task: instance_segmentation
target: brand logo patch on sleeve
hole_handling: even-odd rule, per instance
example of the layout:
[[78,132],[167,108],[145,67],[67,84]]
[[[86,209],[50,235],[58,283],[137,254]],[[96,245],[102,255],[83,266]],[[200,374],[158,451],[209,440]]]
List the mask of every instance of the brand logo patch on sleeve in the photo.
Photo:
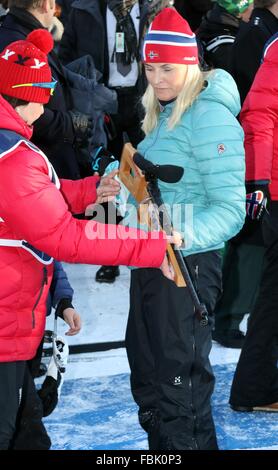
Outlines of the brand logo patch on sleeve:
[[219,155],[223,154],[226,150],[226,148],[224,144],[222,143],[220,144],[218,144],[217,147],[218,153]]

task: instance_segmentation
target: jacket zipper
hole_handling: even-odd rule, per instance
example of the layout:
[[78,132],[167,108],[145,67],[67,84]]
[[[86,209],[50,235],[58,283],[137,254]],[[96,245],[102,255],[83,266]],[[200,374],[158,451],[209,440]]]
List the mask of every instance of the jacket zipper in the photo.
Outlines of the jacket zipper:
[[157,141],[160,130],[165,119],[166,118],[163,118],[160,123],[157,129],[156,134],[150,145],[144,150],[144,154],[145,156],[148,150],[149,152],[149,150],[156,142]]
[[[196,411],[194,404],[193,386],[192,379],[193,374],[194,370],[194,366],[193,364],[190,371],[189,383],[189,387],[191,391],[191,401],[190,405],[193,419],[193,430],[192,445],[194,450],[198,450],[199,449],[198,444],[196,438],[197,416]],[[195,320],[195,311],[192,318],[192,337],[193,359],[193,363],[194,365],[196,353],[195,332],[195,328],[194,324]],[[195,270],[195,287],[197,291],[197,283],[199,271],[199,269],[198,265],[196,265]]]
[[35,327],[35,310],[42,296],[43,290],[44,290],[44,286],[47,285],[48,281],[47,274],[47,269],[44,265],[43,270],[43,281],[40,290],[39,294],[34,305],[32,309],[32,329],[36,328]]

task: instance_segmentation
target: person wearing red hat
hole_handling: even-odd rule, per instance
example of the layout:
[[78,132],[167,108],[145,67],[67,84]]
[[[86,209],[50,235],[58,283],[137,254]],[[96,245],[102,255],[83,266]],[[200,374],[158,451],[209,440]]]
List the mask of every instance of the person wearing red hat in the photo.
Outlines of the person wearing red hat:
[[[32,124],[43,112],[43,105],[47,103],[55,88],[46,54],[53,48],[53,39],[47,30],[35,30],[24,40],[11,43],[0,53],[0,116],[1,120],[0,145],[0,264],[1,285],[0,306],[0,450],[12,448],[19,428],[22,406],[33,406],[36,425],[41,417],[41,406],[37,398],[26,362],[33,358],[44,334],[47,296],[53,273],[53,259],[77,263],[147,266],[162,267],[165,274],[171,278],[171,273],[165,256],[166,242],[164,233],[142,231],[98,223],[93,220],[87,221],[74,218],[71,213],[82,213],[90,203],[110,201],[119,191],[119,184],[113,179],[115,172],[101,179],[93,176],[79,181],[59,180],[46,155],[29,140],[32,134]],[[42,448],[46,448],[49,443],[44,443]]]
[[154,19],[145,38],[143,49],[143,59],[146,75],[149,85],[143,97],[143,103],[146,112],[142,127],[147,137],[138,145],[138,152],[154,164],[173,164],[185,169],[182,178],[174,184],[158,181],[163,201],[171,215],[174,228],[184,235],[184,244],[181,251],[190,272],[201,301],[206,305],[209,315],[208,324],[204,324],[196,314],[189,291],[186,287],[177,287],[172,281],[163,278],[156,269],[134,269],[131,274],[130,309],[126,337],[126,344],[131,373],[131,387],[134,398],[139,408],[139,422],[148,435],[150,450],[209,450],[218,449],[210,402],[214,384],[214,379],[209,360],[211,345],[212,314],[217,298],[221,291],[221,259],[219,251],[225,242],[239,231],[245,218],[244,151],[242,129],[236,118],[240,108],[239,94],[233,78],[223,69],[205,73],[200,70],[196,39],[187,22],[174,9],[166,8]]

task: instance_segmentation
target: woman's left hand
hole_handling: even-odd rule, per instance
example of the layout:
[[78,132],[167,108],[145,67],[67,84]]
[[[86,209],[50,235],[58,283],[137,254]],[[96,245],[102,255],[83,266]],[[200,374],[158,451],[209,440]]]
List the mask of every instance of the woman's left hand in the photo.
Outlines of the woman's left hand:
[[121,187],[119,182],[115,181],[114,178],[118,173],[118,170],[114,170],[106,176],[105,176],[100,179],[100,183],[97,189],[97,198],[96,203],[102,203],[112,201],[120,191]]
[[65,335],[72,336],[78,334],[81,329],[81,319],[80,315],[76,312],[76,310],[70,307],[68,308],[67,308],[63,311],[63,315],[64,321],[68,324],[70,328],[65,334]]

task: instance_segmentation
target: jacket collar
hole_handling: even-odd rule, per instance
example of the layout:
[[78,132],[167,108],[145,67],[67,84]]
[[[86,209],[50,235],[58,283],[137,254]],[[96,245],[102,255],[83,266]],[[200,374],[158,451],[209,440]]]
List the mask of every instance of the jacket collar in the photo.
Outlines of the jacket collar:
[[278,20],[273,13],[266,8],[254,8],[250,19],[249,24],[254,23],[257,17],[259,17],[263,22],[266,29],[268,29],[271,34],[271,35],[276,33],[278,29]]
[[17,22],[18,22],[24,27],[31,32],[32,30],[41,28],[45,29],[43,25],[29,12],[26,10],[22,8],[15,7],[11,7],[8,14],[16,18]]

